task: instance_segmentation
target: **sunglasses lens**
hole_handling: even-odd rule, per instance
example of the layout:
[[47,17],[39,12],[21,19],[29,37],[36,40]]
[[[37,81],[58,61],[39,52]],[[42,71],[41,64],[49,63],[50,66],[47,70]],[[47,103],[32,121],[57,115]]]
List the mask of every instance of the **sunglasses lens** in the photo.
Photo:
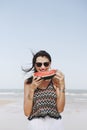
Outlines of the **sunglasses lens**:
[[42,65],[42,64],[46,67],[50,66],[49,65],[49,62],[45,62],[43,63],[37,62],[36,65],[37,67],[41,67]]
[[45,62],[44,65],[46,67],[50,66],[49,65],[49,62]]
[[42,63],[38,63],[40,62],[36,63],[37,67],[41,67],[42,65]]

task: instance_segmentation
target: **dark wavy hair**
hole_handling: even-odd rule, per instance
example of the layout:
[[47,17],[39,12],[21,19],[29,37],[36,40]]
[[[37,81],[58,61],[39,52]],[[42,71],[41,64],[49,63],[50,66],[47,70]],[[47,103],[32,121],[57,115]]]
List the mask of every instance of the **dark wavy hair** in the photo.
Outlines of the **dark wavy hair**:
[[[22,68],[23,71],[27,73],[28,72],[32,71],[32,69],[35,73],[37,71],[35,67],[35,65],[37,57],[42,56],[40,57],[44,57],[44,56],[48,58],[50,62],[52,61],[51,58],[50,54],[44,50],[42,50],[38,51],[38,52],[34,54],[35,53],[31,53],[33,54],[32,62],[32,66],[28,69],[24,69]],[[28,80],[29,82],[29,79],[31,83],[32,78],[31,76]]]

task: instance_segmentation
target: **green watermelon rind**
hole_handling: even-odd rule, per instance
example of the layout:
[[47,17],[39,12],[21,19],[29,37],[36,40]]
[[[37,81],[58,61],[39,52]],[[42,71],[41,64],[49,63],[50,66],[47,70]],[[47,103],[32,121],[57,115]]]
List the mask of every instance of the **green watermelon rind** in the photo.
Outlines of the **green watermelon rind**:
[[42,77],[40,78],[45,80],[53,78],[56,74],[53,74],[53,75]]

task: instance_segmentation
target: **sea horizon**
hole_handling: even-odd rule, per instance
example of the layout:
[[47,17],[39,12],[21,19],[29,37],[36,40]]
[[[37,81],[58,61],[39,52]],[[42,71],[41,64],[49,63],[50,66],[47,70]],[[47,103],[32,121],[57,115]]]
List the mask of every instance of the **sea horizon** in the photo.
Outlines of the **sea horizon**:
[[[87,89],[66,89],[65,92],[67,99],[70,99],[68,100],[73,99],[75,102],[78,98],[78,101],[83,101],[87,102]],[[9,98],[14,97],[14,98],[21,97],[23,98],[24,93],[24,89],[13,89],[9,88],[11,89],[7,88],[9,89],[0,89],[0,98],[7,98],[5,97]]]

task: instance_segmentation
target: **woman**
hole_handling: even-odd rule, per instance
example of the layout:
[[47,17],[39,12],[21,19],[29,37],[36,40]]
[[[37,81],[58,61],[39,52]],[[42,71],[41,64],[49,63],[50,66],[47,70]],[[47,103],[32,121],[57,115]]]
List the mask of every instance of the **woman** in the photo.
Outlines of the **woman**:
[[[29,130],[64,130],[63,127],[61,115],[60,113],[63,112],[65,104],[65,86],[64,75],[58,70],[57,69],[56,74],[53,78],[45,80],[40,77],[35,76],[33,75],[29,78],[25,80],[24,85],[24,113],[28,118],[29,122],[28,127]],[[51,67],[51,58],[50,54],[43,50],[41,50],[35,54],[34,55],[32,61],[32,67],[28,70],[26,71],[28,72],[33,70],[33,72],[40,72],[49,71]]]

